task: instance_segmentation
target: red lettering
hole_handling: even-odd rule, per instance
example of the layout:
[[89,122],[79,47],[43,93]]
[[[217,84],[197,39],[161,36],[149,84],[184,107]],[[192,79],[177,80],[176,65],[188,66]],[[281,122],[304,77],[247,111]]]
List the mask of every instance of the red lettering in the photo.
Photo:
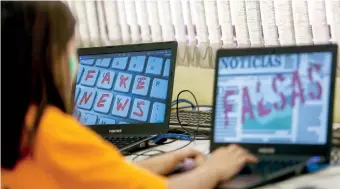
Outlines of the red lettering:
[[236,91],[232,90],[227,90],[225,93],[223,100],[224,100],[224,106],[225,122],[225,126],[228,126],[229,124],[228,114],[231,110],[232,111],[233,106],[227,102],[229,101],[227,100],[229,96],[236,94]]
[[242,97],[243,104],[242,109],[242,121],[244,124],[245,118],[245,114],[248,113],[250,114],[250,118],[253,119],[254,119],[254,115],[251,101],[249,96],[248,89],[249,88],[245,87],[243,88]]
[[120,98],[118,98],[117,103],[117,108],[116,106],[117,111],[122,110],[123,112],[125,108],[129,101],[129,99],[126,99],[124,103],[124,106],[121,102],[122,99]]
[[88,72],[85,78],[85,80],[88,80],[89,78],[93,78],[93,75],[91,75],[97,71],[94,70],[88,70]]
[[[300,80],[298,71],[295,71],[293,72],[292,87],[293,92],[292,90],[291,105],[291,107],[294,107],[295,105],[295,101],[297,97],[301,97],[300,98],[302,105],[305,101],[303,93],[302,85]],[[296,86],[298,89],[298,91],[296,91]]]
[[129,78],[128,77],[124,77],[124,75],[121,75],[120,80],[120,87],[122,87],[122,84],[125,89],[126,87],[126,82]]
[[256,90],[257,93],[260,93],[261,82],[259,81],[257,81],[257,85]]
[[310,98],[313,100],[320,100],[322,95],[322,87],[320,83],[316,81],[314,83],[313,81],[313,77],[312,75],[313,69],[317,71],[318,73],[321,69],[321,66],[318,64],[312,64],[314,65],[310,65],[312,66],[308,68],[308,77],[311,83],[313,83],[316,87],[318,91],[319,92],[315,93],[311,91],[309,93]]
[[[257,107],[258,115],[261,117],[268,115],[271,111],[271,109],[267,109],[264,105],[263,103],[264,99],[264,97],[262,97],[257,104]],[[259,80],[257,83],[257,93],[260,93],[261,86],[261,82]]]
[[[277,80],[282,81],[280,82],[284,81],[285,78],[284,77],[282,74],[278,74],[277,76],[273,78],[272,87],[274,92],[277,93],[278,93],[277,84]],[[274,103],[274,108],[277,110],[283,110],[285,108],[286,104],[286,99],[283,93],[281,92],[279,93],[281,100],[282,103],[280,107],[278,104],[279,103]]]
[[266,108],[264,104],[263,103],[264,99],[263,96],[259,102],[258,101],[257,107],[258,115],[261,117],[265,116],[271,113],[271,109],[270,108]]
[[105,73],[105,74],[101,82],[101,84],[103,84],[105,80],[106,82],[107,80],[108,85],[110,82],[110,72],[109,72]]
[[97,103],[97,107],[103,107],[105,102],[106,102],[106,99],[103,99],[110,96],[109,94],[102,94],[102,95]]
[[87,92],[84,92],[84,94],[79,104],[81,105],[85,100],[85,104],[87,104],[88,100],[91,98],[92,94],[92,92],[89,93],[89,95],[87,95]]
[[138,80],[138,82],[136,88],[137,89],[144,89],[145,87],[145,82],[144,82],[146,79],[146,77],[140,77]]
[[137,103],[137,107],[139,110],[139,112],[134,112],[133,114],[139,117],[141,117],[145,114],[144,113],[142,109],[141,106],[145,104],[145,102],[144,101],[140,101]]

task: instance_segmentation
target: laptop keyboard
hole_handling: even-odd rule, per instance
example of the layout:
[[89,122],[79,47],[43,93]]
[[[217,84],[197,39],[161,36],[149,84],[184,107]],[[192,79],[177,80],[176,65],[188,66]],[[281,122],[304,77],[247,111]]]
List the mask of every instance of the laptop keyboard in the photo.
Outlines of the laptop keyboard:
[[270,174],[286,168],[291,167],[300,163],[301,163],[301,161],[297,161],[291,160],[292,161],[274,160],[259,160],[261,161],[256,164],[252,164],[245,166],[245,168],[239,173],[244,174],[248,174],[252,173],[255,174],[255,173],[263,175]]
[[113,144],[118,148],[120,149],[128,146],[138,142],[146,139],[150,137],[151,136],[135,136],[131,137],[106,137],[104,138]]
[[[197,126],[197,120],[199,116],[200,127],[211,127],[211,120],[212,114],[211,112],[207,112],[199,111],[201,112],[195,111],[180,111],[179,114],[179,118],[181,122],[184,126]],[[177,113],[175,112],[171,112],[170,121],[170,125],[179,125],[179,123],[177,119]]]
[[168,91],[168,82],[170,71],[170,59],[165,57],[159,57],[158,56],[126,56],[111,58],[101,58],[80,60],[80,67],[77,75],[75,95],[76,109],[73,115],[80,120],[80,122],[86,125],[105,124],[123,124],[143,122],[158,123],[164,122],[166,106],[166,99]]

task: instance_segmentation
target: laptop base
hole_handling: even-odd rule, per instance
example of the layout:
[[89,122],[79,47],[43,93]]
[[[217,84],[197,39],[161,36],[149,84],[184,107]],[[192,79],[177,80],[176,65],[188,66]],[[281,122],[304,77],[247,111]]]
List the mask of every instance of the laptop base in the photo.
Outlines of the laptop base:
[[298,165],[288,167],[271,174],[261,174],[257,173],[249,174],[240,174],[233,179],[229,181],[220,184],[217,188],[220,189],[245,189],[257,187],[269,184],[278,182],[301,174],[307,173],[306,166],[306,162],[303,163],[297,164]]
[[111,136],[109,137],[105,137],[106,140],[114,145],[118,148],[120,152],[124,154],[124,153],[128,155],[132,153],[137,151],[142,150],[149,147],[149,141],[155,136]]

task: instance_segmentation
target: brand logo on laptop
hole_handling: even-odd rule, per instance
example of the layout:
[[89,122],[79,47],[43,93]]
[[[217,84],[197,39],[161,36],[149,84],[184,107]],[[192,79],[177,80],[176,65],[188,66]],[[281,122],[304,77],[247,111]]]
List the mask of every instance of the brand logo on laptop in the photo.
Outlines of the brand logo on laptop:
[[258,151],[258,153],[265,154],[274,154],[275,152],[275,148],[261,147],[263,148],[259,148]]
[[122,131],[122,129],[113,129],[109,130],[109,133],[121,133]]

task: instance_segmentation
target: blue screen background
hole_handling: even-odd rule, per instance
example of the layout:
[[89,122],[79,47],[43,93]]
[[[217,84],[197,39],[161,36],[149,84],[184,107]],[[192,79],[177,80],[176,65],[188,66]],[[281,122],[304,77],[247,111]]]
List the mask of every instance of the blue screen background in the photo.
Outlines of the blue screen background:
[[157,51],[133,52],[127,53],[105,54],[82,56],[79,57],[79,68],[77,76],[75,95],[75,107],[73,115],[81,121],[84,125],[107,124],[118,124],[141,123],[145,122],[154,123],[163,123],[165,120],[166,101],[168,92],[168,82],[171,65],[171,50],[159,50]]
[[[319,52],[317,53],[283,54],[279,55],[266,55],[234,57],[223,57],[219,59],[219,69],[217,79],[217,88],[215,110],[214,141],[220,143],[256,143],[291,144],[325,144],[327,139],[329,95],[331,79],[332,54],[329,52]],[[320,91],[315,82],[320,84],[322,91],[318,99],[311,97],[311,93],[316,94]],[[303,97],[299,96],[293,98],[293,93],[301,93]],[[284,102],[280,95],[280,94],[284,94]],[[277,91],[274,90],[273,85],[275,85]],[[276,108],[282,105],[282,109]],[[309,72],[312,66],[313,71]]]

